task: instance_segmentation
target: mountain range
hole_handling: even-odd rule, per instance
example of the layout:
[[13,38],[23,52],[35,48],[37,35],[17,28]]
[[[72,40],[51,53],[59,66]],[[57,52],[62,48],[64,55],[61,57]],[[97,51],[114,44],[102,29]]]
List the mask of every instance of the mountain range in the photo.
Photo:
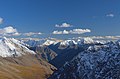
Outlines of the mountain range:
[[10,38],[2,37],[4,38],[0,38],[0,79],[47,79],[45,78],[52,79],[120,79],[120,41],[111,41],[101,40],[103,41],[98,40],[94,40],[90,38],[83,38],[71,39],[63,40],[52,38],[41,39],[35,38],[26,38],[18,39]]

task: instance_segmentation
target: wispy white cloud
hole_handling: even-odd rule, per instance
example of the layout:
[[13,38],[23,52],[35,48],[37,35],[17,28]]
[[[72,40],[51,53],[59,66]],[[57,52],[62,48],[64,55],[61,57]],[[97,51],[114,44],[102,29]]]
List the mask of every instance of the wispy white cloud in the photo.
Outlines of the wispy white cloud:
[[16,33],[18,31],[16,29],[11,26],[7,26],[9,27],[6,27],[2,29],[0,29],[0,33]]
[[74,29],[69,31],[71,32],[69,33],[74,34],[81,34],[89,32],[91,32],[91,30],[89,29]]
[[111,41],[115,41],[115,42],[119,40],[120,38],[120,36],[80,36],[82,37],[78,37],[68,38],[71,39],[77,39],[90,38],[94,40],[95,42],[100,43],[105,43]]
[[0,24],[4,23],[3,22],[3,18],[0,17]]
[[120,39],[120,36],[92,36],[89,38],[101,40],[101,39],[105,40],[103,39],[114,39],[115,40]]
[[105,15],[108,17],[112,17],[116,16],[112,13]]
[[67,31],[69,30],[58,31],[58,30],[52,32],[52,34],[81,34],[89,32],[91,32],[91,30],[89,29],[75,29],[71,30]]
[[18,33],[17,29],[16,29],[11,26],[7,26],[9,27],[1,28],[0,31],[0,35],[5,36],[17,36],[21,34],[19,33]]
[[62,23],[61,25],[57,24],[56,23],[55,27],[62,27],[60,28],[64,27],[62,28],[68,27],[72,27],[72,25],[67,23]]
[[15,33],[13,33],[12,36],[20,36],[22,34],[17,32]]
[[63,34],[63,31],[61,31],[55,30],[57,31],[53,31],[52,34]]
[[22,35],[27,36],[37,35],[41,35],[43,33],[39,32],[28,32],[30,33],[25,33]]
[[7,26],[9,27],[1,28],[0,31],[0,36],[18,36],[22,35],[27,36],[37,35],[41,35],[43,33],[39,32],[34,32],[24,33],[20,33],[16,30],[18,29],[16,29],[11,26]]

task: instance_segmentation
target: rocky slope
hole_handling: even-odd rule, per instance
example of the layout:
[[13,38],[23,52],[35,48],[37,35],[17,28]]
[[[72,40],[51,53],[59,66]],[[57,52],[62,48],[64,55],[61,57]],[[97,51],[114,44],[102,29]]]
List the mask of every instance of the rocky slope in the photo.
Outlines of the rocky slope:
[[56,67],[59,68],[65,64],[65,62],[67,62],[71,60],[77,55],[81,52],[85,50],[85,48],[86,50],[88,46],[94,44],[100,44],[93,41],[93,40],[89,38],[85,38],[85,39],[71,40],[65,40],[54,45],[53,44],[48,47],[53,50],[53,51],[57,53],[57,55],[54,59],[49,62],[50,63]]
[[120,43],[119,41],[117,42],[109,42],[105,44],[101,45],[102,44],[97,45],[93,44],[88,46],[84,51],[78,53],[78,55],[77,55],[71,60],[67,62],[55,72],[54,73],[49,79],[120,79]]
[[44,60],[46,60],[48,62],[55,58],[57,55],[55,52],[48,47],[46,46],[37,46],[33,47],[30,47],[28,48],[36,52],[37,55]]

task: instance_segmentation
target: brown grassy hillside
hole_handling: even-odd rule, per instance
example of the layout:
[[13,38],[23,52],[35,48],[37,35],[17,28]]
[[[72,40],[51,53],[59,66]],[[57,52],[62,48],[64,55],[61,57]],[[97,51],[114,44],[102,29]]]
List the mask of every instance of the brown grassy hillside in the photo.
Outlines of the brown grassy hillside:
[[42,60],[40,62],[40,59],[38,59],[34,56],[30,55],[26,55],[28,56],[24,56],[16,58],[0,58],[0,79],[46,79],[51,73],[52,75],[53,70],[52,72],[51,67],[54,68],[53,66]]

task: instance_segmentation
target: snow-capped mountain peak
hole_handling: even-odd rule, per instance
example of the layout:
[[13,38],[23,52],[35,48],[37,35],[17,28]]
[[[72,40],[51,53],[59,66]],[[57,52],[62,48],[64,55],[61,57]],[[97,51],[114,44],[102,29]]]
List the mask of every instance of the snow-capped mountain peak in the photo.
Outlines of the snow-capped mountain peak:
[[49,40],[47,40],[41,45],[46,45],[47,46],[52,44],[56,44],[58,42],[51,40],[47,39]]
[[66,40],[64,41],[63,41],[59,44],[65,46],[74,45],[78,43],[73,40]]
[[80,44],[89,44],[94,43],[94,40],[90,38],[86,37],[88,38],[82,38],[77,40],[77,43]]
[[70,40],[65,40],[60,43],[60,45],[66,46],[79,45],[84,44],[88,44],[95,43],[95,41],[90,38],[84,38],[80,39]]
[[4,37],[0,39],[0,56],[5,57],[19,56],[24,55],[28,53],[32,54],[36,54],[34,52],[30,50],[25,46],[23,45],[25,44],[13,38],[8,38]]

